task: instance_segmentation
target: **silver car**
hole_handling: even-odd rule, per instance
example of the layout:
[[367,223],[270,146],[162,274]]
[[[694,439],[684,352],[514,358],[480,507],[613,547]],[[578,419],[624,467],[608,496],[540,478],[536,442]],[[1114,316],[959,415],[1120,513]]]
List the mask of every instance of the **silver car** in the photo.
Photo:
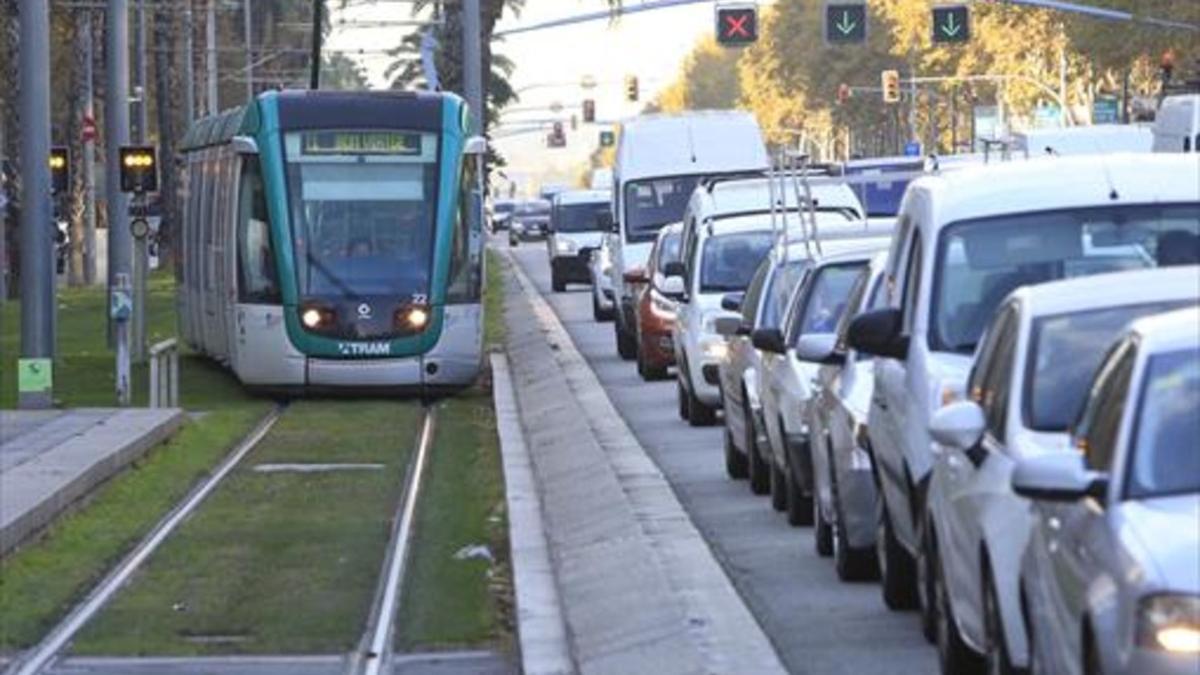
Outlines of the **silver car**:
[[836,572],[843,581],[871,579],[877,575],[875,544],[878,496],[866,439],[866,424],[873,384],[873,366],[869,357],[849,349],[845,337],[851,317],[876,305],[882,293],[886,254],[877,254],[861,272],[850,292],[846,310],[835,332],[802,335],[796,349],[798,359],[825,365],[818,371],[814,398],[809,408],[810,449],[812,458],[816,520],[815,534],[818,554],[834,556]]
[[1033,499],[1035,524],[1021,566],[1021,592],[1028,621],[1034,673],[1110,673],[1195,675],[1200,669],[1200,415],[1200,309],[1192,308],[1138,320],[1118,338],[1100,367],[1071,436],[1073,446],[1082,452],[1027,459],[1016,466],[1011,485],[1017,493]]

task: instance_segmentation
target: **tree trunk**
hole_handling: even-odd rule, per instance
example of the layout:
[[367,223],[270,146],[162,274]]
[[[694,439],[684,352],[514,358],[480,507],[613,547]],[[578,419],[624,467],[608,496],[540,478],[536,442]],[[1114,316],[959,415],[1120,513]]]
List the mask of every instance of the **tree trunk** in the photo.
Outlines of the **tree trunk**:
[[85,226],[84,217],[86,193],[84,175],[84,154],[82,140],[82,125],[86,102],[83,97],[87,89],[86,77],[88,53],[83,35],[91,32],[90,12],[75,10],[72,15],[72,42],[73,46],[72,79],[73,85],[67,95],[68,109],[67,142],[70,152],[70,184],[64,206],[69,229],[68,283],[73,287],[85,283],[84,260]]
[[161,5],[154,17],[153,32],[155,96],[161,170],[161,217],[158,243],[160,261],[172,260],[174,234],[181,221],[182,211],[178,199],[179,176],[176,159],[178,148],[177,122],[180,112],[178,108],[180,101],[174,94],[178,89],[175,75],[178,71],[174,46],[179,43],[176,17],[179,13],[171,3]]

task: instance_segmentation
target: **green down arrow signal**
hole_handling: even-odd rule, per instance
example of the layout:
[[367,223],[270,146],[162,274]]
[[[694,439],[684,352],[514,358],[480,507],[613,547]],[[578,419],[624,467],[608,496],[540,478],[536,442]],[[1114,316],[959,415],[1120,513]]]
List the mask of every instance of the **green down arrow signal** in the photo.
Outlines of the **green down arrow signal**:
[[835,27],[844,35],[849,35],[854,30],[857,25],[856,21],[851,20],[850,15],[848,11],[843,11],[841,21],[835,24]]
[[946,23],[941,26],[941,30],[949,37],[955,37],[960,31],[962,26],[956,22],[954,13],[949,13],[947,17]]

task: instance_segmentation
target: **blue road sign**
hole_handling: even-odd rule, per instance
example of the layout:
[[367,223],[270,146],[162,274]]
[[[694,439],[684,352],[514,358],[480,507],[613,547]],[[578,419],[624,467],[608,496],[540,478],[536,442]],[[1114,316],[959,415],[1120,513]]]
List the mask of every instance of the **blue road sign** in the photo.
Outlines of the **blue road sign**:
[[918,141],[909,141],[904,148],[904,156],[921,156],[922,150],[922,144]]

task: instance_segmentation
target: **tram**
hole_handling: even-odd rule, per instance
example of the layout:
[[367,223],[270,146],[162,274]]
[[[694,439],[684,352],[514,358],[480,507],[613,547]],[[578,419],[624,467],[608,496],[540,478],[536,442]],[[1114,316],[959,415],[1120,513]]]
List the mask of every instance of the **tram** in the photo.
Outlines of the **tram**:
[[482,159],[487,147],[483,138],[468,136],[469,118],[465,101],[451,93],[275,91],[261,94],[242,107],[197,121],[186,134],[182,148],[185,213],[178,241],[178,305],[181,334],[194,349],[228,366],[249,389],[290,394],[321,391],[430,394],[471,385],[482,364]]

